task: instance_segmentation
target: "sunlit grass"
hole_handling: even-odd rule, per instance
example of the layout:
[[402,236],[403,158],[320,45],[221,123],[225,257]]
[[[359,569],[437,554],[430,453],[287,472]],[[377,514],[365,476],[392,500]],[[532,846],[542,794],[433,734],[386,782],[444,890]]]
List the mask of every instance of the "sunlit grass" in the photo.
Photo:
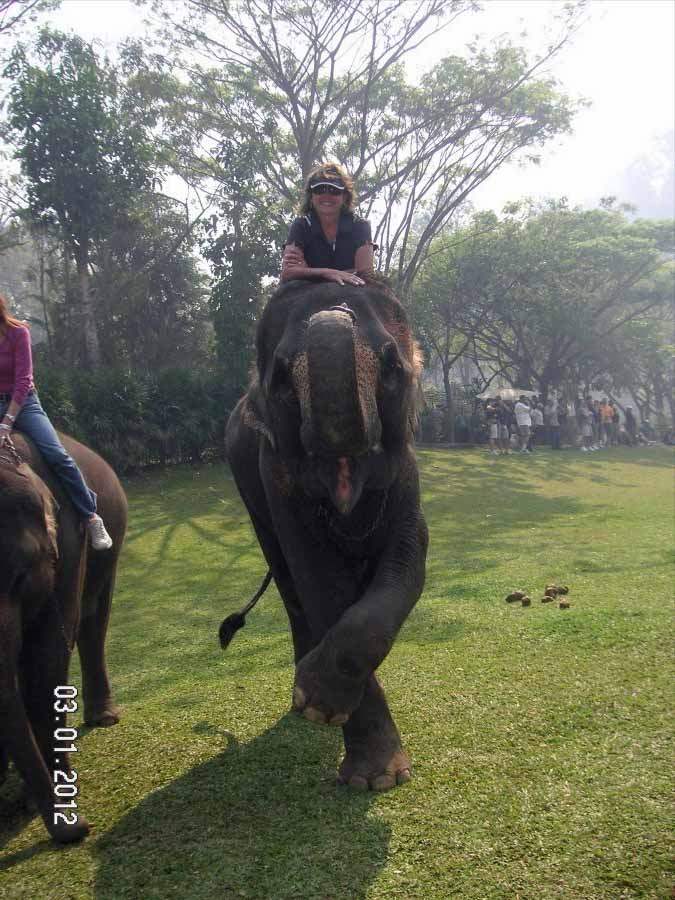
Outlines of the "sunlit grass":
[[[290,639],[279,599],[271,588],[225,655],[217,646],[219,620],[255,591],[266,569],[228,470],[222,466],[152,474],[127,484],[132,514],[109,642],[109,665],[125,718],[115,729],[82,732],[75,766],[80,774],[82,812],[96,824],[92,836],[80,846],[54,850],[39,820],[20,815],[16,778],[3,787],[0,803],[0,898],[263,898],[271,900],[355,900],[359,898],[511,898],[596,900],[669,897],[667,797],[672,767],[673,457],[665,448],[586,454],[541,452],[531,459],[490,457],[483,452],[421,451],[424,502],[431,533],[427,588],[381,672],[390,702],[416,769],[412,784],[384,796],[360,795],[335,787],[334,774],[340,751],[340,734],[287,716],[292,678]],[[570,584],[571,610],[538,602],[549,581]],[[505,604],[504,595],[517,586],[531,591],[530,609]]]

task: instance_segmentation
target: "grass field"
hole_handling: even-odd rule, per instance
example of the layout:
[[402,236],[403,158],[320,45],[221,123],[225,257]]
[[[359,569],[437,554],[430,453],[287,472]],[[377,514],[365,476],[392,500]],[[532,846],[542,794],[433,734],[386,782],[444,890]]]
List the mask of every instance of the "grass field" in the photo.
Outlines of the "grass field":
[[[293,673],[289,632],[277,593],[270,590],[225,655],[218,649],[217,625],[258,587],[266,568],[229,472],[222,466],[154,473],[127,483],[132,515],[109,640],[109,664],[124,720],[111,730],[81,730],[75,764],[80,780],[80,809],[96,827],[82,845],[54,848],[40,821],[20,812],[18,779],[11,777],[0,796],[0,897],[34,900],[148,900],[254,900],[348,900],[398,898],[421,900],[670,898],[671,894],[668,790],[672,789],[673,455],[666,449],[618,449],[595,454],[541,452],[530,458],[495,458],[477,451],[420,451],[424,501],[431,537],[426,590],[380,672],[394,713],[414,763],[414,781],[386,795],[359,795],[334,784],[342,734],[314,726],[288,713]],[[549,581],[570,584],[570,610],[538,602]],[[532,592],[531,608],[505,604],[504,595],[521,586]]]

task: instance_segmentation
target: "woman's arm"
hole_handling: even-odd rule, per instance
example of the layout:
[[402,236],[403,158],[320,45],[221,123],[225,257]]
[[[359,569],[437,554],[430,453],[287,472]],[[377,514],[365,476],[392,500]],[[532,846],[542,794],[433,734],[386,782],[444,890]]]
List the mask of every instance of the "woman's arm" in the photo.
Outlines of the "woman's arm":
[[[16,330],[12,342],[14,357],[15,379],[11,400],[0,425],[0,439],[6,438],[10,433],[16,419],[29,391],[33,386],[33,372],[30,335],[28,329],[23,327]],[[0,447],[4,441],[0,440]]]
[[311,268],[306,265],[302,248],[295,244],[286,244],[282,259],[281,282],[301,278],[319,277],[342,284],[364,285],[364,280],[352,272],[326,268]]
[[355,268],[357,272],[368,274],[374,273],[374,257],[373,244],[369,242],[358,247],[355,254]]

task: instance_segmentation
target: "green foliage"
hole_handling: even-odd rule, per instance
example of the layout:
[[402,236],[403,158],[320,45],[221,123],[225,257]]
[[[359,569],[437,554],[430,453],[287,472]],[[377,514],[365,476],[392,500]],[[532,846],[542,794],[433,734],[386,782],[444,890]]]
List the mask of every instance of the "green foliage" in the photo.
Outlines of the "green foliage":
[[131,117],[122,100],[123,91],[116,70],[107,62],[99,59],[92,46],[78,36],[43,29],[30,53],[22,44],[16,47],[5,73],[11,80],[8,125],[20,142],[16,153],[27,181],[28,199],[31,212],[38,220],[57,221],[75,253],[107,233],[118,209],[128,206],[137,191],[148,184],[154,156],[145,128]]
[[[476,8],[470,0],[431,0],[423,4],[399,0],[383,5],[377,0],[363,0],[357,8],[327,0],[317,0],[312,5],[274,2],[264,8],[253,0],[224,3],[206,0],[173,8],[157,3],[169,51],[189,59],[193,96],[190,118],[200,136],[194,166],[222,182],[221,230],[236,232],[235,211],[227,208],[232,197],[230,167],[250,166],[255,189],[249,196],[261,219],[275,218],[279,201],[289,216],[304,178],[318,161],[335,157],[357,177],[362,214],[382,213],[375,239],[381,245],[380,268],[395,277],[403,293],[409,289],[432,241],[478,185],[498,167],[523,150],[531,153],[554,135],[567,131],[578,104],[560,91],[553,79],[540,75],[541,67],[564,46],[576,22],[576,5],[565,7],[561,39],[534,63],[520,48],[505,44],[488,51],[471,47],[466,59],[451,56],[437,65],[418,86],[405,79],[405,59],[431,35]],[[205,160],[204,147],[212,148],[212,160]],[[194,56],[207,62],[194,66]],[[343,64],[349,46],[349,66]],[[415,227],[423,213],[424,226]]]
[[281,204],[260,181],[256,173],[261,158],[253,142],[245,148],[223,138],[218,160],[223,168],[222,188],[217,212],[203,227],[203,252],[211,267],[214,281],[210,301],[212,317],[215,329],[218,361],[230,385],[241,390],[246,386],[253,355],[254,324],[258,316],[264,289],[264,279],[278,276],[283,242],[287,231]]
[[139,104],[132,103],[116,68],[107,61],[99,59],[92,45],[75,35],[68,35],[44,28],[30,50],[18,44],[4,73],[9,78],[8,133],[17,143],[16,155],[26,182],[28,212],[34,223],[57,226],[77,268],[79,288],[78,325],[82,363],[95,368],[101,364],[100,342],[89,280],[91,243],[104,239],[135,204],[138,192],[150,187],[159,162],[148,130],[153,121]]
[[623,208],[608,200],[601,209],[570,208],[563,200],[539,206],[513,207],[502,219],[483,214],[475,217],[469,226],[437,241],[414,292],[413,308],[423,330],[440,346],[446,334],[454,341],[468,339],[475,359],[506,375],[522,387],[534,385],[546,396],[548,390],[569,380],[576,384],[592,362],[596,375],[613,366],[610,350],[615,341],[627,335],[634,321],[663,315],[673,297],[673,222],[630,220]]
[[36,377],[40,397],[46,411],[56,426],[89,445],[109,461],[118,472],[126,472],[153,465],[197,461],[221,456],[225,422],[238,397],[226,389],[220,376],[196,370],[164,369],[156,374],[118,369],[101,369],[94,373],[70,372],[38,366]]
[[92,256],[96,272],[92,282],[96,300],[98,328],[102,343],[102,360],[108,366],[128,365],[135,370],[157,371],[167,364],[186,367],[192,363],[199,368],[210,362],[213,352],[212,330],[209,320],[207,278],[198,268],[196,259],[191,251],[193,243],[192,228],[175,204],[159,195],[146,193],[139,195],[133,211],[119,217],[105,239],[97,243]]

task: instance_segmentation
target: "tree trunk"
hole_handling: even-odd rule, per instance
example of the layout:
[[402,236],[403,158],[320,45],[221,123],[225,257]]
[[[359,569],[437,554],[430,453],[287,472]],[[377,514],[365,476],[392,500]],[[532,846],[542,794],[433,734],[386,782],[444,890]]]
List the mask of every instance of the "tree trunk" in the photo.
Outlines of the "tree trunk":
[[86,367],[92,369],[100,368],[101,362],[101,357],[99,340],[93,301],[91,294],[88,266],[88,252],[85,246],[76,253],[76,261],[80,291],[80,324],[82,344],[84,351],[84,359]]
[[40,273],[39,280],[40,300],[42,308],[48,348],[48,356],[50,365],[54,365],[54,351],[46,297],[46,278],[45,255],[44,245],[41,238],[39,239],[37,245],[39,249],[39,261]]
[[443,366],[443,379],[446,398],[445,427],[446,440],[450,443],[455,443],[455,427],[454,404],[451,388],[450,379],[450,371],[449,367]]

